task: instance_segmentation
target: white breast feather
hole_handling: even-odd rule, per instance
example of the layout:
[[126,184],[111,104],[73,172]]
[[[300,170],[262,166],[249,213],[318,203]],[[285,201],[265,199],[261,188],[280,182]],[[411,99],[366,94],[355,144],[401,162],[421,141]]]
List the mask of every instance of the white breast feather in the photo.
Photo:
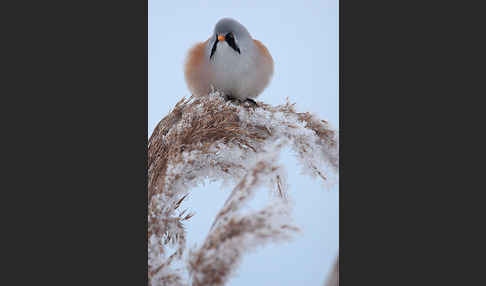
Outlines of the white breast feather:
[[212,60],[211,59],[211,64],[213,71],[213,85],[217,88],[222,90],[226,93],[241,99],[252,98],[256,97],[261,91],[257,89],[258,81],[262,78],[257,69],[256,61],[258,60],[256,52],[256,47],[252,46],[248,48],[240,47],[241,54],[239,54],[235,51],[225,42],[220,42]]

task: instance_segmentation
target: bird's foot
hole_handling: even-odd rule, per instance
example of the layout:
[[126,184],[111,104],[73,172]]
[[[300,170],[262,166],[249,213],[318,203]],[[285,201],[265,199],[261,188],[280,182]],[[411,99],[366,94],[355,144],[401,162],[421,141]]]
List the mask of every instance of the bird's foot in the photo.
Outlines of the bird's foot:
[[258,107],[258,103],[254,100],[250,98],[248,98],[244,101],[246,102],[253,106],[254,107]]
[[226,94],[225,93],[224,98],[226,101],[230,101],[234,103],[237,102],[239,103],[240,101],[239,99],[235,97],[230,94]]
[[243,101],[246,102],[249,106],[253,108],[258,107],[258,103],[252,99],[250,98],[248,98]]
[[244,103],[247,103],[247,105],[254,108],[259,106],[257,102],[250,98],[246,98],[245,100],[241,100],[240,98],[235,97],[230,94],[228,94],[224,96],[224,97],[226,101],[229,101],[235,104],[239,104],[240,105]]

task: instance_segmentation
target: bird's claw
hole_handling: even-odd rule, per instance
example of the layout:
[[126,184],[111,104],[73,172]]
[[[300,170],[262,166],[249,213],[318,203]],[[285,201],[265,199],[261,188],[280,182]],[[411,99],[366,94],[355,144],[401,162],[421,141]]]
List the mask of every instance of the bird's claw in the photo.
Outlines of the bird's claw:
[[254,107],[258,107],[258,103],[252,99],[250,98],[248,98],[244,101],[250,103],[250,105],[252,105]]
[[250,98],[248,98],[244,100],[242,100],[229,94],[226,94],[224,97],[226,101],[230,101],[234,103],[242,104],[243,103],[247,103],[252,107],[258,107],[258,103],[252,99]]

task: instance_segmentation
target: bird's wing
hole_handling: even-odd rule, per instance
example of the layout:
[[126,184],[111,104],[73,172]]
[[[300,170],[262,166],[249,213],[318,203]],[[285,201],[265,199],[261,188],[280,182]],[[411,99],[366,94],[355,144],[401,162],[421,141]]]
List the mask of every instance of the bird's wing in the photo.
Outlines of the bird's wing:
[[254,39],[253,40],[256,46],[259,50],[264,59],[264,61],[262,64],[263,66],[261,67],[268,71],[270,78],[272,74],[273,75],[274,64],[273,59],[271,55],[265,45],[258,40]]
[[198,43],[193,46],[188,52],[186,58],[184,71],[185,77],[186,82],[191,92],[196,96],[201,96],[207,94],[209,91],[209,72],[207,62],[205,59],[205,48],[208,41]]

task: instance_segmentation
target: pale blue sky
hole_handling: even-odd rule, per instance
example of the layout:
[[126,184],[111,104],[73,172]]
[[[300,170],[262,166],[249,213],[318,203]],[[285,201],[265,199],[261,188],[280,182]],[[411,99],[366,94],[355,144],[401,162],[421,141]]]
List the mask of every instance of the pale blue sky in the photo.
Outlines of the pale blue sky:
[[[148,127],[150,135],[156,125],[174,106],[181,98],[191,96],[184,81],[183,65],[186,52],[194,43],[206,40],[211,35],[215,24],[220,18],[229,17],[236,19],[245,26],[253,37],[263,42],[272,54],[275,64],[274,77],[269,87],[256,99],[275,105],[284,103],[286,97],[295,102],[298,111],[309,111],[328,121],[334,128],[338,128],[338,78],[338,0],[306,1],[173,1],[149,0],[149,72]],[[337,184],[331,189],[323,189],[320,183],[302,175],[296,162],[289,151],[282,155],[282,162],[287,168],[289,175],[290,193],[295,203],[294,210],[295,223],[303,230],[292,242],[265,246],[244,257],[236,276],[231,279],[228,285],[322,285],[325,277],[338,253],[338,205],[339,197]],[[210,184],[193,190],[192,195],[184,206],[197,213],[187,225],[188,235],[188,246],[201,243],[207,232],[214,216],[223,204],[231,189],[220,189],[219,184]],[[263,191],[255,200],[265,200],[267,192]]]

